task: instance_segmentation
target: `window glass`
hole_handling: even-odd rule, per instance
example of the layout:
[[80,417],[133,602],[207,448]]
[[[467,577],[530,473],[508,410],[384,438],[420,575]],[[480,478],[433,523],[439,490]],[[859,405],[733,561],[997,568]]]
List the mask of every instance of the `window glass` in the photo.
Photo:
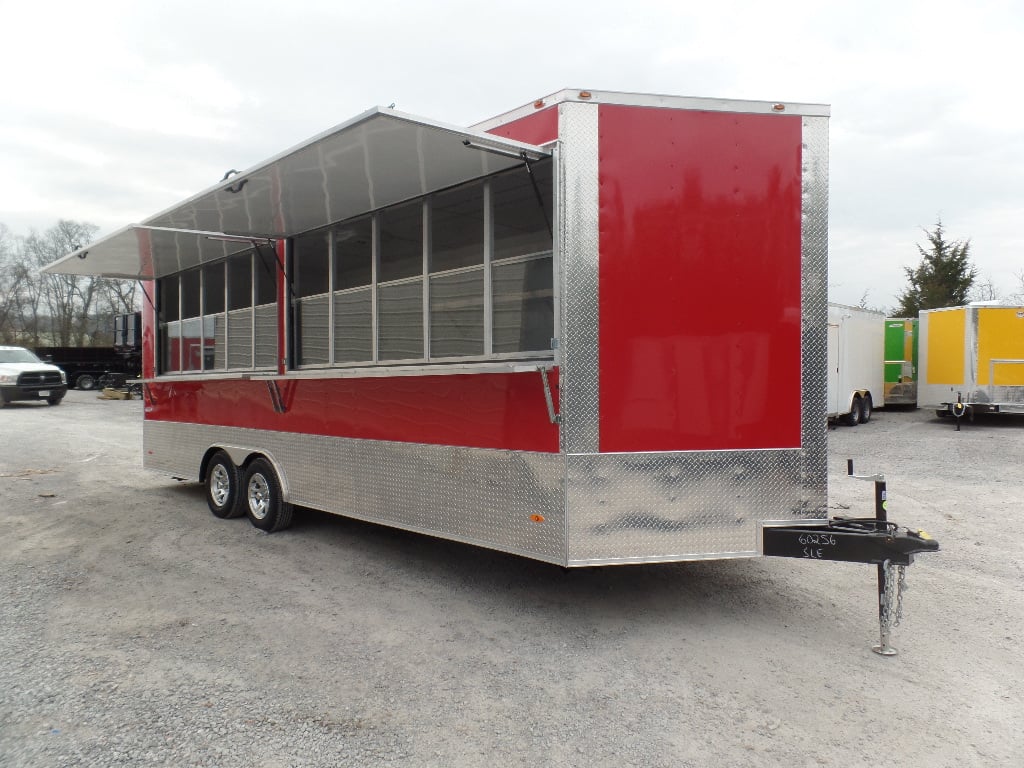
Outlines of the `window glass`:
[[492,266],[493,324],[492,348],[494,353],[506,353],[550,350],[553,333],[553,260],[549,257],[526,261]]
[[528,170],[520,168],[496,176],[491,181],[494,236],[493,259],[498,259],[552,250],[552,237],[548,224],[552,219],[552,168],[550,160],[533,164],[532,168],[543,203],[539,203]]
[[228,309],[233,310],[252,307],[252,251],[229,257],[227,265],[228,301]]
[[483,263],[484,243],[484,223],[483,186],[480,182],[461,186],[438,194],[431,198],[430,215],[431,248],[430,267],[431,272],[436,272],[475,265]]
[[[181,348],[180,335],[180,321],[173,321],[165,324],[161,324],[160,337],[162,372],[167,373],[172,373],[180,370],[180,352]],[[176,284],[178,278],[172,278]]]
[[431,356],[436,358],[471,355],[482,355],[484,351],[484,275],[482,269],[430,278],[430,342]]
[[380,266],[378,279],[381,283],[422,274],[422,204],[419,200],[413,202],[385,210],[379,215],[380,227]]
[[422,280],[408,282],[385,286],[378,288],[378,335],[378,355],[380,360],[420,359],[424,357],[423,343]]
[[274,303],[277,301],[277,260],[271,246],[260,246],[255,252],[254,265],[256,296],[256,306]]
[[334,230],[335,291],[370,285],[372,281],[372,221],[369,217],[348,222]]
[[160,322],[167,322],[179,319],[179,277],[176,275],[172,277],[163,278],[159,280],[158,301]]
[[370,288],[362,290],[334,294],[334,359],[336,363],[368,362],[372,360],[372,293]]
[[196,317],[201,314],[200,303],[200,269],[191,269],[181,273],[181,295],[182,319]]
[[182,371],[201,371],[203,367],[204,349],[203,322],[201,317],[187,318],[181,322]]
[[202,266],[203,280],[203,314],[208,315],[223,312],[225,307],[225,262]]
[[295,238],[293,245],[293,263],[294,267],[293,280],[294,293],[299,298],[327,293],[329,289],[328,235],[325,231]]

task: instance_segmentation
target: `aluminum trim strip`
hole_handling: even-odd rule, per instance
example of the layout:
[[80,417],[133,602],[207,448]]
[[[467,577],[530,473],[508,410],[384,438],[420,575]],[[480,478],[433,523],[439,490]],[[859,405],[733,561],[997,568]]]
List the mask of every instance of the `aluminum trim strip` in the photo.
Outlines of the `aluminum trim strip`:
[[561,299],[561,353],[563,357],[560,381],[563,447],[567,453],[596,453],[599,449],[599,305],[598,287],[599,233],[599,142],[598,109],[597,105],[568,103],[560,107],[560,161],[559,185],[561,208],[560,250],[563,255],[560,291]]
[[827,498],[827,463],[828,441],[827,411],[828,263],[828,190],[829,181],[828,122],[827,117],[804,117],[803,122],[802,163],[801,260],[802,270],[801,437],[804,476],[807,488],[822,498]]

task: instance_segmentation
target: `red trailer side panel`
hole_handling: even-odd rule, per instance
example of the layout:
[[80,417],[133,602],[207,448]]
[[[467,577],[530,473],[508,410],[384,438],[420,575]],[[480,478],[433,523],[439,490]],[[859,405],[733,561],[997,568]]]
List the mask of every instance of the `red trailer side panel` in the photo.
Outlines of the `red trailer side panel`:
[[[517,373],[306,379],[284,379],[277,381],[286,413],[275,413],[266,380],[178,380],[151,383],[146,419],[390,441],[545,452],[559,451],[557,426],[550,423],[540,374],[536,372]],[[552,372],[553,383],[557,385],[557,372]]]
[[542,145],[558,139],[558,111],[557,106],[547,108],[543,110],[503,125],[492,128],[488,132],[502,137],[537,145]]
[[599,179],[600,251],[599,283],[600,447],[601,452],[790,448],[801,446],[801,117],[690,111],[601,105],[599,117],[600,175]]

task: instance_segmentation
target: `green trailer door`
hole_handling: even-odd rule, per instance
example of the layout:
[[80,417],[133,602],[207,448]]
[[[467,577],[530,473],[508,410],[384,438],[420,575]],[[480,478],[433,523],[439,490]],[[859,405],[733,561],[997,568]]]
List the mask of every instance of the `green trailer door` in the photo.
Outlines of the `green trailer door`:
[[918,349],[918,319],[886,318],[885,323],[884,348],[884,374],[885,400],[886,404],[903,405],[916,405]]

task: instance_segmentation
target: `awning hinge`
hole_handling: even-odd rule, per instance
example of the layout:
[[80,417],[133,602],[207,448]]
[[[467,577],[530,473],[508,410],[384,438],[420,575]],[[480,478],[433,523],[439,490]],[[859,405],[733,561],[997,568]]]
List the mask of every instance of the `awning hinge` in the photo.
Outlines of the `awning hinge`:
[[551,423],[560,425],[562,423],[561,414],[555,412],[555,408],[553,400],[551,388],[548,377],[547,368],[539,365],[538,370],[541,375],[546,403],[549,416]]

